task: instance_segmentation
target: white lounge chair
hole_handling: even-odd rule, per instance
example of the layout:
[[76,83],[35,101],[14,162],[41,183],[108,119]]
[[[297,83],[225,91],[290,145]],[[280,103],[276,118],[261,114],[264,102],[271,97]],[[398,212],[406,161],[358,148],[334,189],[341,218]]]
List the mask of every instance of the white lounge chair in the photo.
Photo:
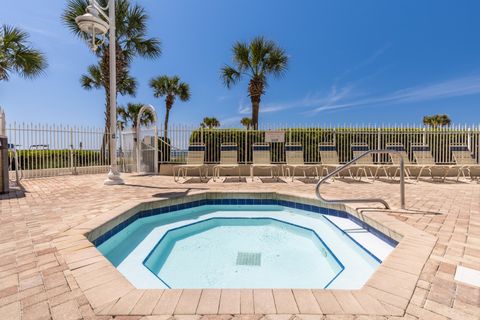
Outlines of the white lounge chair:
[[411,164],[410,160],[403,144],[387,144],[385,149],[400,152],[400,156],[399,154],[390,153],[389,156],[393,166],[388,166],[389,169],[393,169],[395,170],[391,178],[396,178],[400,173],[400,158],[403,158],[404,162],[404,172],[407,179],[410,179],[411,173],[410,169],[417,166]]
[[318,177],[318,166],[311,164],[305,164],[304,159],[304,153],[302,145],[296,144],[290,144],[285,146],[286,158],[286,163],[284,167],[290,177],[292,181],[294,181],[295,173],[296,169],[303,171],[304,177],[306,177],[306,173],[310,170],[314,170]]
[[418,182],[423,172],[428,171],[432,179],[437,178],[441,178],[444,182],[446,179],[446,177],[450,170],[457,166],[445,165],[437,165],[432,155],[430,147],[428,145],[420,144],[412,144],[411,148],[413,153],[416,163],[420,168],[416,181]]
[[472,156],[472,154],[466,145],[454,145],[450,146],[451,153],[452,151],[452,156],[455,162],[458,167],[457,182],[461,176],[466,177],[465,172],[467,173],[471,180],[474,180],[474,176],[476,178],[480,178],[480,165]]
[[[318,147],[321,163],[320,168],[321,176],[325,176],[332,172],[341,166],[339,159],[338,153],[335,144],[319,144]],[[331,178],[334,182],[335,177]]]
[[252,145],[253,153],[253,162],[250,166],[250,175],[253,182],[254,176],[254,169],[266,169],[270,171],[272,178],[276,178],[278,181],[278,166],[271,163],[271,159],[270,150],[271,148],[269,144],[261,144],[257,143]]
[[[356,167],[357,168],[356,177],[361,179],[360,173],[363,172],[366,178],[368,174],[367,171],[369,172],[374,182],[379,176],[378,175],[382,170],[388,178],[387,166],[374,163],[372,154],[364,157],[356,161],[355,165],[351,167],[352,169]],[[351,144],[351,148],[354,159],[361,156],[365,153],[370,150],[369,145],[362,143],[356,144]],[[353,177],[352,173],[349,168],[351,176]]]
[[217,178],[220,178],[220,170],[223,169],[227,170],[231,170],[238,169],[238,178],[240,182],[241,177],[240,166],[238,163],[238,146],[235,144],[221,144],[220,151],[220,164],[214,166],[213,171],[213,181],[216,181]]
[[204,176],[202,174],[204,169],[207,170],[207,168],[205,165],[205,152],[206,148],[204,144],[200,144],[196,145],[190,145],[188,151],[187,157],[185,165],[178,165],[173,167],[173,174],[175,182],[179,181],[180,176],[186,179],[189,170],[198,170],[200,178],[206,177],[206,171]]

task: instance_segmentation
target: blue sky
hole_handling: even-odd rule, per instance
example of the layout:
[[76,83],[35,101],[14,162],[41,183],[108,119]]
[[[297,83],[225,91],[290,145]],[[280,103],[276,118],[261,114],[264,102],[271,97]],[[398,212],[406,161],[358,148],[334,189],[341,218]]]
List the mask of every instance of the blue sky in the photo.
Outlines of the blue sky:
[[[250,114],[250,104],[245,81],[228,91],[219,79],[219,69],[231,60],[231,45],[238,40],[249,40],[259,34],[277,42],[290,56],[289,70],[282,79],[272,79],[262,102],[260,122],[280,124],[389,124],[398,123],[419,124],[425,114],[448,113],[455,123],[480,123],[480,18],[480,2],[475,0],[454,1],[440,0],[423,1],[345,0],[328,1],[312,0],[293,1],[281,0],[141,0],[150,15],[149,34],[162,40],[163,55],[155,61],[138,59],[134,61],[132,72],[140,83],[137,97],[119,97],[119,103],[140,102],[154,104],[161,119],[164,115],[164,101],[153,97],[148,81],[156,75],[177,74],[191,86],[192,99],[185,103],[177,102],[171,114],[170,123],[198,124],[204,116],[216,116],[225,126],[238,126],[239,119]],[[44,76],[33,81],[13,77],[9,83],[0,83],[0,106],[6,109],[9,121],[55,123],[102,126],[103,122],[104,100],[103,91],[84,91],[79,84],[80,76],[95,59],[84,43],[72,35],[61,23],[60,16],[65,5],[64,0],[26,1],[5,1],[0,12],[0,22],[19,26],[30,33],[32,43],[46,53],[50,65]]]

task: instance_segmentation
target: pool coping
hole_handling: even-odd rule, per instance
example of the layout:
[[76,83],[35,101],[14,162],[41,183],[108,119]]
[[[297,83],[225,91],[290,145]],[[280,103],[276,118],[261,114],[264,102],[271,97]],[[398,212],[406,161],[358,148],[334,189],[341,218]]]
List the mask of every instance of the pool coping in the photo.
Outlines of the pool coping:
[[[120,224],[140,211],[150,210],[171,205],[179,205],[204,199],[278,199],[314,206],[320,205],[317,199],[298,196],[283,192],[216,192],[204,191],[199,193],[168,199],[149,199],[131,201],[65,232],[63,236],[57,239],[58,245],[72,274],[97,315],[169,315],[184,314],[188,315],[203,314],[267,314],[278,313],[301,314],[355,314],[391,316],[400,316],[404,315],[424,265],[435,245],[437,238],[398,220],[383,209],[361,210],[348,205],[321,205],[329,209],[343,211],[395,240],[399,243],[360,290],[306,289],[137,289],[100,253],[89,239],[93,239]],[[318,303],[318,308],[313,307],[312,302]]]

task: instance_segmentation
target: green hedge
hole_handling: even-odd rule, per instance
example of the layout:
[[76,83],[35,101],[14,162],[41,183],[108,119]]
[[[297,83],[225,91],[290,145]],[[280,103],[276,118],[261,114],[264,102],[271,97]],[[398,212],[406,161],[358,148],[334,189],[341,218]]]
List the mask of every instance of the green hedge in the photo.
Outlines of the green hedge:
[[[18,163],[21,168],[25,170],[61,168],[67,168],[71,167],[71,159],[72,151],[67,149],[62,150],[17,150]],[[99,150],[75,150],[73,153],[73,164],[77,167],[98,166],[107,164],[107,159],[106,161]],[[9,152],[9,158],[13,160],[13,152]],[[14,162],[12,165],[12,169],[16,168]]]

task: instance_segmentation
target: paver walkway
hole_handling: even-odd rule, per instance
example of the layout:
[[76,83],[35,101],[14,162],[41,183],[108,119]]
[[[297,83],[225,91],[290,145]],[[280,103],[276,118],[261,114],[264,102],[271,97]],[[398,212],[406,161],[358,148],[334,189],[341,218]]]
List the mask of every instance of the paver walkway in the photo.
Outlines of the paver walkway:
[[[123,186],[108,187],[103,185],[104,175],[84,175],[24,180],[24,190],[0,196],[0,319],[109,319],[113,317],[96,315],[68,267],[55,239],[68,230],[134,200],[173,197],[207,191],[276,191],[309,197],[313,197],[314,185],[299,182],[279,183],[250,182],[246,183],[198,183],[176,184],[171,177],[147,176],[140,177],[129,175],[124,176],[127,184]],[[454,281],[456,266],[461,265],[480,270],[480,183],[441,183],[421,182],[407,185],[407,212],[395,210],[387,214],[439,238],[423,270],[407,308],[404,319],[480,319],[480,288]],[[398,184],[385,182],[365,183],[338,181],[323,188],[326,196],[358,197],[379,196],[388,200],[394,208],[399,208]],[[296,300],[297,306],[284,303],[253,306],[269,312],[273,309],[277,313],[264,315],[267,319],[286,320],[295,317],[299,319],[321,319],[323,316],[294,315],[300,302]],[[263,315],[202,315],[202,311],[211,308],[192,296],[193,300],[199,301],[195,311],[199,315],[176,315],[172,317],[180,320],[205,318],[226,320],[235,317],[239,319],[261,319]],[[139,297],[130,297],[137,305],[139,301],[152,307],[176,308],[172,304],[178,300],[172,290],[170,301],[161,306],[147,295]],[[325,315],[324,319],[385,319],[385,317],[365,316],[345,316]],[[167,319],[171,316],[123,316],[116,319]],[[316,300],[302,304],[313,313],[319,308]],[[279,291],[274,295],[280,299],[289,297],[289,291]],[[354,310],[359,298],[352,295],[348,297]],[[229,295],[227,291],[211,290],[210,295],[224,294]],[[329,296],[333,300],[329,304],[332,308],[336,305],[335,296]],[[187,304],[181,308],[192,309],[192,305]],[[302,297],[300,292],[294,296]]]

